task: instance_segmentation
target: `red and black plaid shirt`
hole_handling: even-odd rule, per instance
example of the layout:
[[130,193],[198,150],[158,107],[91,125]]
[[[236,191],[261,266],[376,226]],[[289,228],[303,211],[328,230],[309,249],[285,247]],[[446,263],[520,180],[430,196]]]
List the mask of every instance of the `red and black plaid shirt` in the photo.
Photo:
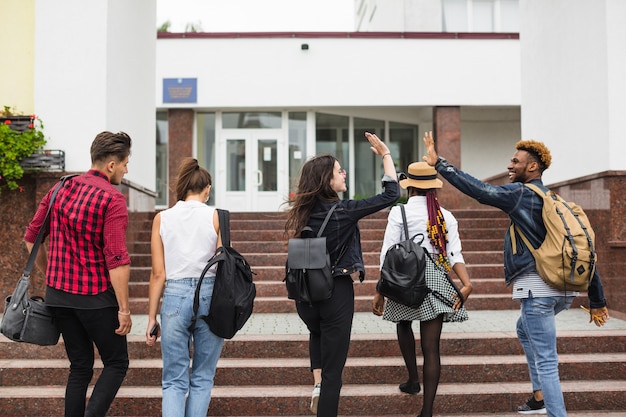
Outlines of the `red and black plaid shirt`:
[[[126,245],[126,232],[128,224],[128,215],[125,197],[109,181],[102,172],[91,170],[86,173],[66,181],[63,188],[57,194],[51,213],[49,232],[50,236],[47,272],[47,285],[58,290],[78,295],[95,295],[106,291],[111,285],[108,271],[117,267],[130,264],[130,259]],[[52,190],[50,190],[42,200],[33,219],[27,228],[24,239],[29,242],[33,243],[46,215]]]

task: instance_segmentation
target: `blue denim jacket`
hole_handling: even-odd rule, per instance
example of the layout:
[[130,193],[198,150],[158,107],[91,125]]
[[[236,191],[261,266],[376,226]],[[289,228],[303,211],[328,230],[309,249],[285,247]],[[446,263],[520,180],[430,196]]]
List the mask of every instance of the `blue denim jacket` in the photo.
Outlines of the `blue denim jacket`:
[[[480,203],[498,208],[505,212],[515,224],[526,236],[534,247],[539,247],[545,238],[546,232],[542,217],[543,202],[540,196],[520,182],[512,183],[499,186],[495,186],[485,183],[458,169],[441,157],[434,168],[451,184],[465,194],[475,199]],[[534,258],[520,237],[516,235],[517,252],[513,254],[511,242],[510,230],[507,229],[504,239],[504,271],[506,286],[510,285],[516,278],[523,274],[536,269]],[[606,302],[597,268],[588,291],[591,308],[605,307]],[[546,189],[539,178],[530,182]]]
[[[399,184],[386,174],[382,179],[384,191],[379,195],[360,200],[340,200],[323,233],[326,238],[326,244],[331,260],[331,264],[335,266],[333,276],[348,275],[358,271],[360,281],[364,281],[365,275],[358,222],[362,218],[390,206],[400,198]],[[312,211],[308,224],[316,235],[326,215],[335,202],[325,202],[318,200]]]

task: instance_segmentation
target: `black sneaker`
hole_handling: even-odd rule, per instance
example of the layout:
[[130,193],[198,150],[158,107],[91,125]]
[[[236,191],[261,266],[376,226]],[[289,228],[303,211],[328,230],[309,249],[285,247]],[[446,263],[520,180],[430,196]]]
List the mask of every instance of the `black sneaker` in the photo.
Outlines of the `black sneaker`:
[[517,408],[517,412],[521,414],[548,414],[544,404],[543,400],[539,401],[535,400],[534,396],[531,396],[527,402]]

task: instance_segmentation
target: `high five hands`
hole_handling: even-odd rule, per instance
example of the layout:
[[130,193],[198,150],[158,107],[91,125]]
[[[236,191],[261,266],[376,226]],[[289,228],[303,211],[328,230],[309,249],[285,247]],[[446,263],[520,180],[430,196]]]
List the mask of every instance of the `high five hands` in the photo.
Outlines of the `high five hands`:
[[424,135],[423,141],[426,148],[426,155],[422,157],[425,162],[432,166],[436,165],[438,158],[437,153],[435,149],[435,143],[433,138],[432,131],[427,131]]

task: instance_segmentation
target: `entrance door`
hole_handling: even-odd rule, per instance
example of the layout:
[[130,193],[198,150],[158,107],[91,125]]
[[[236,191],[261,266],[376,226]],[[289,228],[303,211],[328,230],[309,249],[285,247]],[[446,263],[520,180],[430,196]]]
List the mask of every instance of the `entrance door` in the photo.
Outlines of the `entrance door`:
[[288,192],[287,169],[287,160],[284,142],[281,131],[271,130],[223,130],[218,146],[217,171],[220,175],[216,180],[216,198],[219,206],[235,212],[240,211],[255,211],[274,212],[282,209],[281,204],[285,201]]

